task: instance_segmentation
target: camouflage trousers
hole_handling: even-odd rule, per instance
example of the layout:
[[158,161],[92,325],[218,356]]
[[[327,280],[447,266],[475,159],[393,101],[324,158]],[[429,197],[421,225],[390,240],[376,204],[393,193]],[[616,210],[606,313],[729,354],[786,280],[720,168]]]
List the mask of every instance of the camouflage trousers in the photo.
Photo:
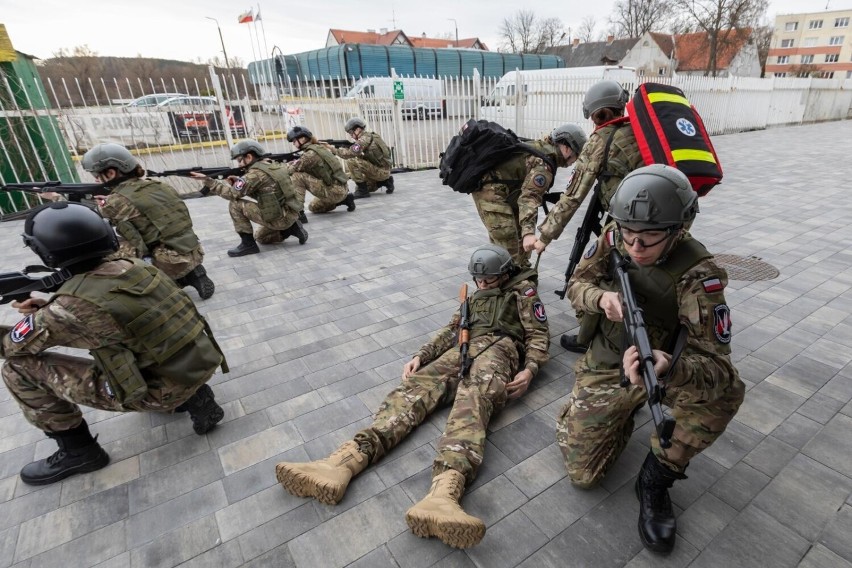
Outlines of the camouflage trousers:
[[236,232],[248,234],[253,233],[252,222],[261,226],[254,234],[255,240],[262,244],[271,244],[283,242],[279,231],[289,228],[298,218],[298,211],[292,211],[288,209],[283,209],[283,215],[279,218],[272,221],[264,221],[257,204],[247,200],[229,200],[229,213],[233,222]]
[[337,185],[326,185],[319,179],[304,172],[295,172],[290,175],[294,188],[300,200],[304,202],[307,192],[311,193],[315,198],[309,203],[309,210],[313,213],[325,213],[334,210],[346,197],[348,193],[348,189],[345,184]]
[[505,184],[487,183],[480,190],[471,194],[480,217],[487,231],[491,243],[505,248],[511,255],[515,263],[521,268],[529,268],[531,253],[523,251],[521,230],[517,209],[508,202],[510,190]]
[[370,462],[374,463],[382,458],[439,407],[452,401],[452,406],[445,429],[437,447],[438,453],[433,463],[433,476],[450,469],[462,472],[470,483],[474,478],[483,459],[487,426],[492,415],[502,409],[507,399],[506,383],[514,379],[518,366],[518,353],[513,341],[507,337],[484,336],[471,340],[469,353],[474,357],[469,373],[463,380],[459,380],[460,355],[458,347],[451,349],[403,380],[401,385],[388,394],[375,415],[372,425],[356,434],[355,438],[362,450],[371,456]]
[[[647,399],[645,388],[638,386],[620,387],[619,368],[590,368],[589,353],[578,360],[575,366],[576,382],[571,395],[557,419],[557,442],[562,450],[569,477],[574,484],[583,487],[592,487],[602,479],[628,443],[633,431],[634,413]],[[724,431],[743,401],[745,389],[743,382],[735,376],[719,397],[711,400],[704,399],[704,395],[693,391],[688,386],[667,389],[664,404],[669,407],[676,422],[671,447],[664,449],[660,447],[656,431],[652,429],[651,448],[656,457],[672,470],[682,473],[692,458],[712,444]]]
[[378,182],[382,182],[388,179],[391,174],[390,167],[379,167],[365,159],[361,158],[350,158],[345,161],[351,179],[357,183],[366,183],[369,191],[374,193],[378,188]]
[[2,369],[3,379],[9,391],[21,408],[24,416],[31,424],[43,431],[56,432],[68,430],[79,425],[83,417],[79,405],[110,411],[125,412],[135,411],[170,412],[191,397],[200,385],[167,385],[157,381],[148,381],[148,391],[144,398],[128,404],[122,404],[110,395],[105,377],[94,365],[94,360],[57,353],[49,352],[36,355],[10,357],[5,362]]
[[[181,278],[186,275],[202,263],[204,256],[204,250],[200,244],[190,252],[181,253],[161,245],[155,246],[152,252],[152,264],[174,280]],[[128,241],[120,239],[119,250],[110,257],[140,258],[135,247]]]

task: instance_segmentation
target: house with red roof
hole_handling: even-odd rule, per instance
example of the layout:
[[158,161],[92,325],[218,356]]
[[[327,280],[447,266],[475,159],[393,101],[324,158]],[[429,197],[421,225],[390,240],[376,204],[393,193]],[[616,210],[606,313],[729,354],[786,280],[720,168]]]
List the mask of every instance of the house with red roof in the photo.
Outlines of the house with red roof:
[[389,30],[383,27],[379,30],[355,31],[335,29],[330,29],[327,37],[326,48],[347,43],[354,44],[387,45],[402,45],[419,48],[464,48],[488,51],[487,46],[477,38],[463,38],[458,40],[450,39],[428,38],[425,33],[418,37],[410,37],[401,30]]

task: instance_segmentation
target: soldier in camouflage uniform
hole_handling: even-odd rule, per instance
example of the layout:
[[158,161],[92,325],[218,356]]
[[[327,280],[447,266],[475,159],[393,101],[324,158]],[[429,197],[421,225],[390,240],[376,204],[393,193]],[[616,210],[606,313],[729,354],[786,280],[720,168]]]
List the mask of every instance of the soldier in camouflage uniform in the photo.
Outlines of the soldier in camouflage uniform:
[[376,191],[381,187],[385,187],[387,195],[394,192],[394,180],[391,174],[391,155],[390,150],[379,134],[371,131],[366,131],[366,124],[361,118],[355,117],[347,121],[344,128],[347,133],[355,142],[348,148],[338,148],[325,144],[330,152],[345,160],[351,177],[356,184],[357,189],[353,196],[355,199],[370,197],[370,193]]
[[[596,127],[575,164],[574,172],[564,193],[539,227],[540,235],[525,242],[525,249],[542,253],[551,241],[557,240],[596,182],[600,178],[600,197],[604,211],[608,210],[611,197],[621,180],[630,172],[644,164],[628,118],[623,116],[629,95],[620,84],[612,80],[604,80],[593,85],[586,93],[583,104],[584,118],[591,118]],[[561,336],[560,343],[565,349],[579,353],[585,352],[587,346],[577,341],[576,335],[565,335]]]
[[[201,173],[193,172],[192,177],[203,180],[202,195],[214,193],[229,201],[229,212],[235,228],[241,240],[238,246],[227,251],[229,256],[234,257],[260,253],[257,243],[266,244],[280,243],[290,236],[295,236],[301,246],[308,240],[308,234],[299,220],[299,214],[304,205],[304,193],[300,193],[294,189],[286,166],[263,159],[267,151],[254,139],[245,139],[235,144],[231,149],[231,157],[246,171],[242,177],[231,176],[225,181],[215,180]],[[261,226],[253,235],[252,222]]]
[[407,511],[406,519],[415,534],[422,537],[435,536],[450,546],[462,548],[476,545],[486,533],[482,521],[465,513],[458,504],[466,483],[473,480],[483,459],[487,426],[491,417],[503,407],[509,398],[520,398],[548,357],[549,337],[546,313],[536,291],[536,273],[515,268],[508,251],[492,245],[485,245],[474,252],[468,266],[478,289],[470,299],[469,373],[462,376],[459,345],[460,312],[404,366],[402,384],[389,394],[380,406],[371,426],[359,432],[326,459],[305,463],[278,463],[276,477],[291,494],[304,497],[313,497],[326,504],[336,504],[342,498],[351,478],[382,458],[442,404],[453,404],[432,470],[432,486],[427,496]]
[[[730,358],[731,322],[723,291],[727,281],[726,273],[713,262],[711,253],[684,231],[684,224],[693,221],[698,209],[696,196],[686,176],[675,168],[659,164],[640,168],[627,175],[612,198],[610,214],[615,220],[588,249],[573,276],[567,295],[581,317],[580,338],[591,345],[575,365],[576,384],[558,419],[557,436],[571,481],[581,488],[592,487],[600,481],[624,449],[632,433],[634,412],[647,400],[636,347],[624,348],[622,307],[617,282],[612,281],[609,251],[614,247],[631,259],[627,269],[638,305],[642,308],[655,360],[654,366],[665,391],[664,401],[677,423],[669,448],[662,448],[655,429],[652,434],[650,448],[635,485],[640,502],[639,532],[645,546],[656,552],[670,552],[674,544],[676,527],[668,491],[675,480],[682,479],[690,460],[713,443],[722,433],[741,405],[745,388]],[[632,385],[622,389],[619,380],[623,368]]]
[[[25,221],[24,241],[48,267],[64,270],[55,275],[63,282],[49,301],[36,297],[11,304],[25,317],[13,327],[0,326],[0,357],[6,358],[2,370],[3,380],[28,421],[58,442],[59,450],[51,456],[25,466],[20,473],[23,482],[34,485],[50,484],[76,473],[95,471],[107,465],[110,458],[91,434],[78,404],[111,411],[189,412],[195,432],[202,436],[225,416],[206,383],[220,366],[227,372],[225,360],[204,318],[198,313],[190,298],[157,268],[138,259],[105,259],[119,247],[113,229],[98,213],[79,203],[59,202],[36,208]],[[89,350],[94,360],[46,350],[55,345]]]
[[288,140],[302,153],[300,158],[287,164],[295,188],[303,202],[307,191],[316,197],[309,205],[309,210],[314,213],[327,213],[340,206],[346,206],[349,213],[355,210],[354,196],[348,192],[347,184],[348,178],[344,172],[340,162],[326,147],[319,143],[307,128],[296,126],[287,133]]
[[545,139],[527,143],[536,150],[549,158],[549,163],[537,155],[525,152],[518,153],[484,176],[481,189],[471,194],[481,219],[487,230],[492,243],[508,250],[519,267],[528,268],[531,248],[525,248],[523,244],[535,240],[535,229],[538,213],[544,195],[552,185],[555,172],[552,167],[568,167],[576,161],[586,141],[586,135],[579,126],[570,123],[558,127]]
[[111,195],[97,198],[101,213],[113,223],[120,238],[120,247],[116,257],[142,258],[151,263],[177,282],[180,287],[194,286],[203,300],[212,297],[215,287],[202,264],[204,251],[193,229],[192,219],[184,202],[172,187],[159,181],[144,179],[145,171],[135,157],[122,145],[111,143],[97,144],[83,156],[82,166],[99,181],[111,187]]

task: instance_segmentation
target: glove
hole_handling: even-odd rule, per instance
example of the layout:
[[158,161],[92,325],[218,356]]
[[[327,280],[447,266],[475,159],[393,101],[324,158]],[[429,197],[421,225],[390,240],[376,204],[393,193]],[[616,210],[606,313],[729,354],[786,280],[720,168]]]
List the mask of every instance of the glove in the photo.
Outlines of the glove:
[[209,187],[203,186],[202,187],[199,191],[199,192],[201,195],[206,197],[211,191],[211,190]]

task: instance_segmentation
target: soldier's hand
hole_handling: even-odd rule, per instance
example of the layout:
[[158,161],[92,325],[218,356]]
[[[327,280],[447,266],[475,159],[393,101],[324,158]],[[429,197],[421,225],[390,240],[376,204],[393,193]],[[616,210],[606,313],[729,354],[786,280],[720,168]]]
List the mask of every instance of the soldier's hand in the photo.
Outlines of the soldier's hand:
[[190,176],[195,179],[202,181],[204,181],[208,179],[211,179],[207,175],[202,173],[193,171],[194,172],[190,172]]
[[[640,363],[638,349],[634,346],[630,346],[625,352],[623,356],[623,367],[628,378],[633,385],[638,385],[643,386],[644,382],[639,367]],[[670,367],[671,363],[671,355],[661,350],[653,349],[652,354],[654,361],[654,368],[658,377],[664,375]]]
[[623,319],[622,304],[619,296],[617,292],[604,292],[604,293],[599,302],[599,306],[610,321],[617,322],[621,322]]
[[419,356],[415,356],[408,362],[404,366],[402,376],[403,379],[407,379],[410,375],[414,373],[420,368],[421,362]]
[[522,396],[527,390],[532,380],[533,376],[532,372],[527,369],[524,369],[516,374],[513,380],[505,385],[506,386],[508,397],[513,399]]
[[533,246],[535,251],[539,254],[542,254],[545,250],[547,246],[547,244],[543,243],[540,239],[536,239],[536,240]]
[[524,236],[522,242],[522,246],[524,251],[529,252],[533,251],[536,247],[536,245],[539,241],[535,234],[529,234]]
[[20,314],[27,315],[34,313],[46,304],[47,300],[40,298],[30,298],[22,301],[14,301],[11,303],[11,307],[18,310]]

